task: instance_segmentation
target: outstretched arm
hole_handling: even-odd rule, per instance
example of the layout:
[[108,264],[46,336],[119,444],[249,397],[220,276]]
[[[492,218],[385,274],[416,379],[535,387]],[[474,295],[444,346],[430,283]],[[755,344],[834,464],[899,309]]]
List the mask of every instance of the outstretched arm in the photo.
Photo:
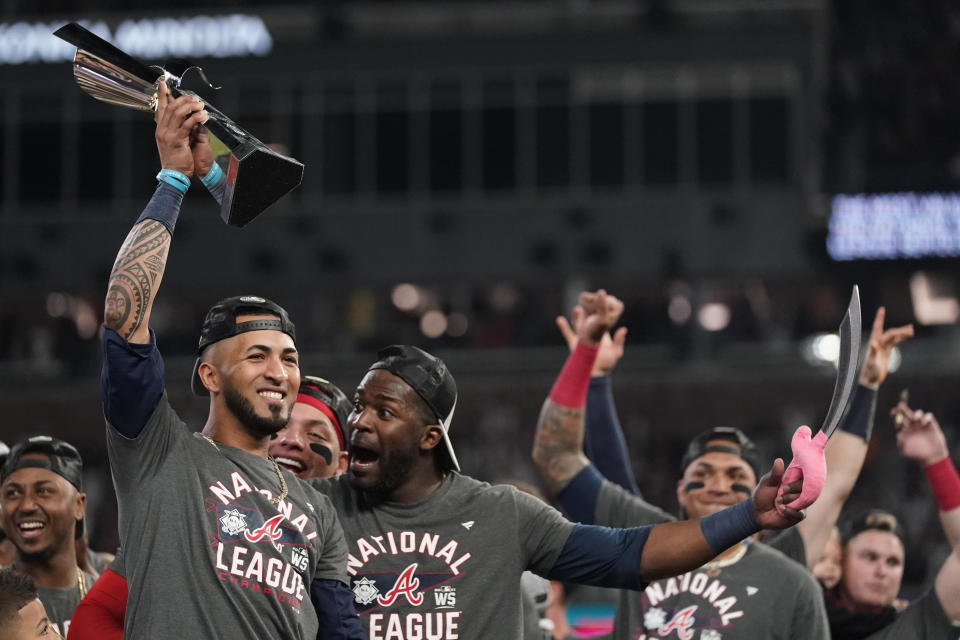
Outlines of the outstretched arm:
[[195,168],[191,136],[196,140],[196,129],[206,121],[207,115],[201,102],[186,95],[171,101],[166,84],[161,82],[158,91],[156,140],[162,167],[161,182],[147,207],[128,235],[117,256],[110,276],[105,303],[105,325],[129,342],[142,344],[150,342],[148,323],[155,295],[163,276],[173,228],[182,199]]
[[804,517],[801,512],[786,508],[782,517],[775,507],[775,503],[782,505],[799,497],[802,486],[801,480],[787,485],[782,498],[776,497],[784,471],[783,460],[777,459],[771,471],[762,478],[752,498],[698,520],[689,520],[625,529],[578,525],[573,529],[548,578],[615,588],[640,589],[647,582],[695,569],[733,545],[761,529],[781,529],[794,525]]
[[830,439],[825,450],[827,474],[823,489],[817,501],[806,510],[806,519],[796,527],[804,541],[807,567],[811,569],[818,562],[830,533],[858,477],[866,455],[874,420],[877,390],[888,374],[890,356],[893,348],[914,335],[912,324],[884,330],[885,309],[881,306],[876,313],[869,340],[868,348],[849,410],[838,430]]
[[932,413],[911,409],[902,401],[891,411],[897,428],[897,443],[902,455],[922,465],[927,475],[938,504],[940,517],[944,532],[953,550],[944,563],[935,580],[935,592],[947,615],[953,620],[960,620],[960,477],[949,455],[949,451],[943,431]]

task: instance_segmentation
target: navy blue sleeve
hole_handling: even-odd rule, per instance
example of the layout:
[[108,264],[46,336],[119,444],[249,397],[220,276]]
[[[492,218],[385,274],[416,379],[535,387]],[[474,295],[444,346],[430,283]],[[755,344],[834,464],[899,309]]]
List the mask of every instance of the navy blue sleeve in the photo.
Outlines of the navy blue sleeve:
[[603,479],[598,470],[591,464],[579,472],[556,496],[559,505],[572,521],[587,524],[594,524],[596,506]]
[[353,605],[354,594],[348,587],[338,580],[317,579],[311,583],[311,600],[314,605],[319,621],[317,640],[366,640],[366,633]]
[[877,399],[877,391],[860,384],[856,384],[849,408],[839,424],[841,429],[855,435],[859,436],[869,443],[875,418]]
[[553,580],[621,589],[643,589],[645,584],[640,575],[640,564],[644,547],[653,525],[623,529],[584,525],[576,525],[567,540],[548,578]]
[[596,465],[603,477],[621,486],[638,497],[640,493],[631,467],[625,438],[616,410],[609,376],[591,377],[586,404],[584,451],[586,456]]
[[103,408],[106,419],[115,430],[129,438],[137,437],[156,408],[164,390],[164,363],[157,348],[154,332],[150,330],[150,342],[146,344],[130,343],[104,324],[102,341],[103,361],[100,380]]

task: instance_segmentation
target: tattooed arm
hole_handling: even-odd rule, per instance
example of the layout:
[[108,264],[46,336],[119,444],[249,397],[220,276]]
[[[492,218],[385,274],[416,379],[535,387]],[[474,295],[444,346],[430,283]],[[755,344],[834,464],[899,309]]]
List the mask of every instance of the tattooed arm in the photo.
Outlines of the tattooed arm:
[[575,476],[588,465],[589,461],[583,452],[584,417],[582,408],[569,408],[556,404],[548,398],[544,403],[538,421],[534,444],[533,459],[550,494],[555,495],[562,491]]
[[[175,215],[183,195],[171,186],[161,183],[143,215],[130,231],[117,256],[110,277],[105,303],[105,325],[130,342],[143,344],[150,341],[148,322],[155,294],[163,276],[171,238],[170,224],[159,211],[172,211]],[[157,123],[155,138],[163,168],[178,171],[189,177],[193,175],[195,168],[194,155],[199,152],[191,147],[191,139],[197,141],[197,129],[208,119],[201,103],[193,97],[183,96],[175,100],[171,99],[165,84],[160,83],[155,119]]]
[[576,329],[577,343],[543,406],[538,422],[532,456],[549,492],[555,496],[564,489],[576,475],[590,464],[583,451],[584,431],[584,409],[589,381],[601,340],[618,318],[623,307],[622,302],[602,289],[595,293],[582,293],[575,313],[579,318]]

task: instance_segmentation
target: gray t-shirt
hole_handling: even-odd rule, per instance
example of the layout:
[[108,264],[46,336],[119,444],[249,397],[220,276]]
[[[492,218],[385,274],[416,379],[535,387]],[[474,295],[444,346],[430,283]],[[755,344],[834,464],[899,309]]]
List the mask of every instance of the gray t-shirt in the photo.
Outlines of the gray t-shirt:
[[904,611],[898,614],[894,622],[881,630],[870,635],[864,640],[957,640],[960,636],[960,628],[953,625],[947,616],[935,592],[931,590],[912,602]]
[[347,567],[355,597],[354,603],[371,640],[390,638],[435,638],[467,640],[515,639],[522,638],[521,575],[527,569],[544,576],[551,570],[574,526],[553,508],[509,485],[490,485],[453,472],[446,477],[441,487],[425,500],[411,504],[377,502],[351,488],[345,476],[309,481],[329,496],[338,511],[349,551]]
[[[44,605],[48,618],[60,634],[66,637],[72,616],[81,599],[79,584],[68,588],[60,588],[37,586],[39,598]],[[89,591],[95,581],[93,576],[85,572],[83,574],[86,591]]]
[[345,585],[346,548],[331,501],[291,474],[282,470],[290,494],[277,508],[270,500],[281,489],[274,465],[265,458],[221,444],[216,447],[196,433],[191,433],[170,406],[165,393],[139,436],[131,440],[107,425],[108,452],[118,501],[120,543],[123,548],[123,572],[130,588],[125,625],[125,639],[154,638],[315,639],[319,623],[309,593],[314,578],[341,580]]
[[[767,544],[751,542],[745,555],[736,563],[711,571],[702,568],[674,577],[653,582],[640,592],[622,591],[616,616],[613,637],[617,639],[642,640],[671,637],[705,640],[797,640],[801,639],[822,640],[829,637],[828,627],[821,589],[804,566]],[[672,516],[608,481],[604,481],[599,494],[595,514],[597,524],[618,527],[638,526],[675,520]],[[776,537],[771,544],[802,553],[803,544],[794,528]]]

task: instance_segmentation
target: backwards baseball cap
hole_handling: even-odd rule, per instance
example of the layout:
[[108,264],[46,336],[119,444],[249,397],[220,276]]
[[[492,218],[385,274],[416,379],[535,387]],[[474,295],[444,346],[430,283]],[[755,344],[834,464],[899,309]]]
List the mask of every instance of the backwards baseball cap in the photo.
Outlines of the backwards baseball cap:
[[457,400],[457,387],[453,377],[442,360],[414,346],[406,345],[390,345],[377,353],[378,361],[371,365],[368,370],[383,369],[395,375],[411,386],[426,403],[437,418],[443,432],[443,438],[453,469],[459,472],[460,468],[449,435],[449,430]]
[[343,391],[332,383],[322,378],[313,376],[302,376],[297,401],[315,407],[330,418],[336,428],[341,450],[346,450],[346,427],[347,419],[352,410],[352,404]]
[[[67,442],[49,436],[41,435],[27,438],[17,443],[10,451],[3,465],[0,475],[0,482],[4,481],[15,471],[25,468],[41,468],[49,470],[63,477],[74,486],[77,490],[82,492],[82,459],[77,449]],[[45,455],[46,459],[23,457],[32,453],[37,453]]]
[[[731,453],[744,459],[753,469],[758,480],[761,476],[762,457],[756,444],[739,429],[731,427],[721,426],[713,428],[698,435],[690,442],[682,459],[681,468],[681,473],[697,458],[709,452]],[[718,440],[730,441],[730,446],[715,443]],[[710,445],[712,441],[716,444]]]
[[889,512],[881,510],[872,510],[846,523],[841,530],[841,541],[844,546],[854,537],[865,531],[872,530],[882,531],[893,534],[903,542],[904,538],[904,532],[895,515]]
[[[7,455],[0,472],[0,484],[14,472],[24,468],[41,468],[49,470],[63,477],[75,487],[77,491],[82,492],[82,458],[74,446],[62,440],[48,436],[42,435],[27,438],[14,445]],[[76,522],[75,539],[79,539],[84,533],[84,520],[82,518]],[[24,458],[24,455],[38,453],[48,456],[46,459]]]
[[[196,361],[191,379],[191,389],[197,395],[210,395],[199,378],[199,368],[203,351],[209,345],[245,332],[264,330],[277,330],[287,334],[296,342],[294,326],[285,310],[276,303],[258,296],[245,295],[226,298],[216,303],[207,313],[202,327],[197,351],[198,357]],[[246,315],[272,315],[277,317],[237,323],[237,317]]]

